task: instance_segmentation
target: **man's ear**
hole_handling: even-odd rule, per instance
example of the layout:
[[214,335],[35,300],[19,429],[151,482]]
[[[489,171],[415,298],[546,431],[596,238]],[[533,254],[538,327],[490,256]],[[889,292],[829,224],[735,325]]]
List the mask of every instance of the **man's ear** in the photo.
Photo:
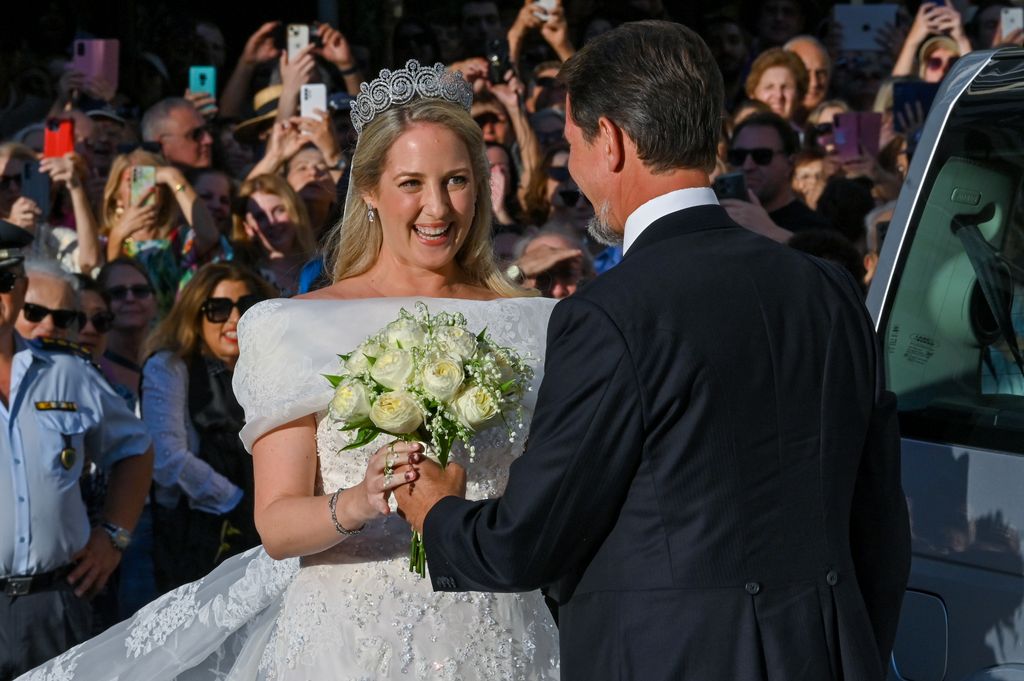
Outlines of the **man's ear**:
[[607,117],[601,117],[598,121],[598,134],[595,143],[599,144],[605,160],[607,170],[611,172],[617,172],[621,170],[624,164],[626,151],[625,147],[626,143],[625,134],[620,127]]

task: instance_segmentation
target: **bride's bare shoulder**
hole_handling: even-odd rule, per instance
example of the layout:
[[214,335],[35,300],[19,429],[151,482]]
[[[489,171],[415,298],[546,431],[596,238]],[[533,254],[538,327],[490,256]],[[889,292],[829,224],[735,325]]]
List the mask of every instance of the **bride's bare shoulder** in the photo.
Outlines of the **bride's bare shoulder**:
[[367,290],[366,286],[356,279],[345,279],[324,288],[315,290],[301,295],[295,296],[294,299],[301,300],[346,300],[373,297],[372,292]]

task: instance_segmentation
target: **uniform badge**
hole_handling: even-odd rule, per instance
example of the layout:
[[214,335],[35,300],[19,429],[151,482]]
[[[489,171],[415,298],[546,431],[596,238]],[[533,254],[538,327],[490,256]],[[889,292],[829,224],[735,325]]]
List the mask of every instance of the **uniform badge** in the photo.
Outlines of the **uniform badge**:
[[70,471],[75,464],[77,457],[77,453],[75,449],[72,445],[72,440],[71,435],[62,432],[62,435],[64,446],[59,455],[60,463],[64,469]]
[[37,401],[35,404],[36,409],[40,411],[62,411],[77,412],[78,408],[76,402],[62,401]]

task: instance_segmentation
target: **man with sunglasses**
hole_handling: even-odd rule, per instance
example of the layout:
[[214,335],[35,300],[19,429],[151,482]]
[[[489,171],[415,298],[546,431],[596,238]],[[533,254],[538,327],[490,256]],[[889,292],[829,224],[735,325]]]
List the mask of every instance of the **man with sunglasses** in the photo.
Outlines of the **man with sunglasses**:
[[736,127],[728,153],[728,160],[732,170],[743,172],[746,185],[751,195],[750,200],[722,199],[721,204],[733,220],[747,228],[779,241],[786,241],[791,233],[816,229],[827,229],[829,224],[797,198],[791,187],[791,180],[794,169],[793,158],[799,147],[799,139],[789,123],[774,113],[765,112],[752,115]]
[[55,261],[30,258],[24,263],[28,284],[25,299],[21,312],[15,324],[15,328],[20,335],[27,340],[46,338],[68,340],[82,325],[82,314],[79,310],[76,298],[76,282],[72,276],[64,272]]
[[[104,588],[127,546],[148,491],[152,473],[152,449],[146,429],[97,371],[67,340],[25,340],[14,328],[24,305],[28,284],[24,267],[24,251],[33,239],[26,231],[5,222],[0,223],[0,487],[6,492],[0,496],[0,678],[12,678],[86,639],[92,632],[92,612],[89,599]],[[111,473],[101,523],[91,526],[79,485],[86,456]]]
[[159,143],[163,155],[167,161],[183,170],[209,167],[212,159],[213,137],[206,122],[192,103],[186,99],[173,97],[159,101],[147,110],[142,119],[141,125],[143,139],[147,142]]

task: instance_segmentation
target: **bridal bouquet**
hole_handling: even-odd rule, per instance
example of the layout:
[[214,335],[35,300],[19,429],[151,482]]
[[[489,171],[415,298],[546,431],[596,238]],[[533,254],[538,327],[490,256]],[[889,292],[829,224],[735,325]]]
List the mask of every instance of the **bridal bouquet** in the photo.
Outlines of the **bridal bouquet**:
[[[464,316],[457,313],[430,314],[424,303],[417,303],[415,314],[402,309],[397,319],[347,354],[339,355],[343,370],[337,375],[324,376],[335,389],[327,414],[341,431],[355,431],[355,438],[345,449],[361,448],[383,434],[429,444],[442,468],[447,465],[454,442],[465,444],[471,462],[476,451],[470,441],[473,434],[502,421],[512,437],[514,423],[521,425],[521,401],[534,372],[513,349],[495,344],[484,329],[476,333],[469,331]],[[410,570],[425,576],[425,554],[421,536],[414,531],[410,549]]]

